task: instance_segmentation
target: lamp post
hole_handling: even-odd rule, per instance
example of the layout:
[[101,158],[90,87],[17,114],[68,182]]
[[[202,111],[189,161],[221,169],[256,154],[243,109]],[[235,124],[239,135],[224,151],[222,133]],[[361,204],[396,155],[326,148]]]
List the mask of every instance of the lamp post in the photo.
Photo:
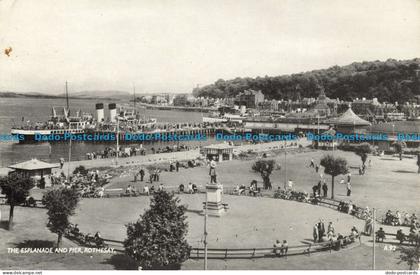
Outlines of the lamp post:
[[373,252],[372,257],[373,255],[372,262],[372,269],[375,270],[376,266],[376,259],[375,261],[376,255],[375,256],[376,252],[375,250],[376,240],[375,224],[376,214],[376,210],[374,207],[372,211],[372,216],[373,220],[372,222],[373,240]]
[[287,142],[285,138],[285,144],[284,148],[285,154],[285,173],[284,184],[284,188],[286,191],[287,181]]
[[207,195],[206,193],[205,209],[204,218],[204,270],[207,270],[207,234],[208,236],[207,229],[207,220],[208,216],[207,207],[208,202]]

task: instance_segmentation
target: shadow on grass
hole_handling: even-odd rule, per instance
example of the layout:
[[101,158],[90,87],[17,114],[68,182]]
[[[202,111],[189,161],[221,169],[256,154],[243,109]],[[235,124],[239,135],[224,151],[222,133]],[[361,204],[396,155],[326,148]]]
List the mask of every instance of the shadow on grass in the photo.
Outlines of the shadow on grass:
[[114,266],[115,269],[118,270],[138,270],[138,268],[137,264],[134,260],[127,256],[123,254],[115,254],[105,261],[101,263],[106,264],[108,264]]
[[190,209],[186,209],[186,212],[193,213],[198,215],[202,215],[202,212],[204,211],[200,210]]
[[391,158],[382,158],[379,160],[386,160],[393,161],[397,161],[398,160],[399,162],[399,159]]
[[414,171],[400,170],[394,170],[391,172],[400,173],[412,173],[416,174],[418,173]]
[[303,244],[307,244],[306,245],[312,244],[310,245],[314,244],[314,243],[313,239],[305,238],[306,239],[299,241]]
[[26,240],[22,242],[17,244],[16,243],[14,244],[16,248],[54,248],[55,246],[55,242],[51,241],[41,240]]
[[8,223],[9,225],[8,221],[0,221],[0,229],[3,229],[8,230]]

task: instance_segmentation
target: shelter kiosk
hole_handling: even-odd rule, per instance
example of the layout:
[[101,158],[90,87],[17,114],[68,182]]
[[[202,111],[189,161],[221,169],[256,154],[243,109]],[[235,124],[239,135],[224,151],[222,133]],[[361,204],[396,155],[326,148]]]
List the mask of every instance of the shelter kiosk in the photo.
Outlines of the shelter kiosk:
[[204,147],[204,154],[207,159],[212,159],[219,162],[228,160],[232,160],[233,156],[233,146],[223,143],[219,144],[215,144]]
[[351,108],[351,105],[349,104],[347,111],[337,118],[330,120],[329,122],[334,125],[335,129],[337,133],[350,134],[366,134],[368,126],[372,124],[356,115]]
[[33,178],[35,182],[40,188],[44,188],[46,186],[51,186],[51,178],[52,168],[57,168],[61,166],[57,163],[49,163],[35,159],[27,161],[9,166],[7,167],[13,169],[12,173],[17,173],[25,177]]

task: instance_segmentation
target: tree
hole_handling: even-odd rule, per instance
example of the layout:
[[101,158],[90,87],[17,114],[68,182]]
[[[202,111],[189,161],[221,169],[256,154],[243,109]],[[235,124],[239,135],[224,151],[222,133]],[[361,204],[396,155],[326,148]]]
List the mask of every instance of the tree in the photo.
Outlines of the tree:
[[377,97],[380,102],[395,102],[404,103],[418,94],[420,83],[416,75],[416,68],[419,68],[420,61],[419,57],[414,59],[398,61],[394,60],[354,63],[344,66],[335,66],[325,69],[311,71],[295,74],[269,77],[243,78],[239,78],[223,80],[218,80],[214,83],[193,89],[194,96],[200,96],[216,98],[229,97],[233,97],[247,89],[257,90],[261,90],[267,99],[296,99],[299,93],[301,97],[316,97],[320,94],[317,88],[317,84],[324,86],[328,97],[333,98],[340,98],[344,100],[350,100],[363,97],[370,98]]
[[76,190],[72,188],[61,187],[51,190],[44,194],[42,201],[48,210],[47,214],[48,216],[48,222],[47,226],[51,232],[58,234],[57,243],[57,248],[60,247],[61,241],[65,231],[70,225],[69,218],[74,213],[79,201],[79,196]]
[[361,157],[362,164],[365,165],[366,159],[367,161],[368,154],[372,152],[372,148],[370,144],[366,143],[363,143],[358,145],[354,148],[356,155],[357,155]]
[[185,215],[186,207],[179,204],[179,199],[174,197],[174,195],[164,191],[160,191],[155,193],[150,202],[150,209],[140,216],[140,219],[133,223],[127,224],[127,238],[124,242],[126,254],[137,262],[142,269],[170,269],[179,268],[180,264],[188,259],[191,248],[185,239],[187,234],[188,228]]
[[29,190],[33,188],[35,185],[34,181],[31,178],[22,176],[21,174],[16,173],[12,173],[7,176],[0,178],[0,186],[2,190],[2,194],[6,195],[8,205],[10,204],[8,229],[11,230],[13,229],[13,225],[14,207],[17,205],[24,203],[26,199],[29,195]]
[[334,199],[334,178],[339,175],[348,173],[347,162],[345,159],[341,158],[336,158],[331,155],[327,155],[322,158],[320,163],[324,168],[324,172],[327,174],[332,176],[331,191],[331,199]]
[[398,152],[399,156],[399,159],[402,160],[402,154],[404,150],[405,146],[406,148],[406,143],[403,141],[397,141],[392,144],[392,145],[394,148],[397,154]]
[[419,242],[417,242],[415,247],[407,247],[401,246],[397,249],[400,251],[399,259],[401,260],[398,263],[406,262],[410,268],[410,270],[413,270],[413,266],[414,267],[419,265],[420,253],[420,246]]
[[253,171],[258,172],[260,173],[264,183],[264,189],[272,188],[271,187],[270,176],[276,164],[275,160],[261,159],[260,159],[253,164],[252,169]]

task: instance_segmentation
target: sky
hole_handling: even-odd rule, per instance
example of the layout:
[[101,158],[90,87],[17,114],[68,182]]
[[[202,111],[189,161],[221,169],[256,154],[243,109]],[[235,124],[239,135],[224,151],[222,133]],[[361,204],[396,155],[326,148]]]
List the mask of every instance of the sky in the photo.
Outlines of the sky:
[[[62,93],[66,79],[72,91],[99,90],[112,90],[131,91],[134,85],[137,93],[148,92],[189,92],[197,85],[203,86],[219,79],[231,79],[237,77],[275,76],[349,64],[353,62],[393,59],[411,59],[420,56],[420,0],[209,0],[41,0],[0,0],[0,91],[56,93]],[[12,50],[7,57],[3,50],[10,46]]]

